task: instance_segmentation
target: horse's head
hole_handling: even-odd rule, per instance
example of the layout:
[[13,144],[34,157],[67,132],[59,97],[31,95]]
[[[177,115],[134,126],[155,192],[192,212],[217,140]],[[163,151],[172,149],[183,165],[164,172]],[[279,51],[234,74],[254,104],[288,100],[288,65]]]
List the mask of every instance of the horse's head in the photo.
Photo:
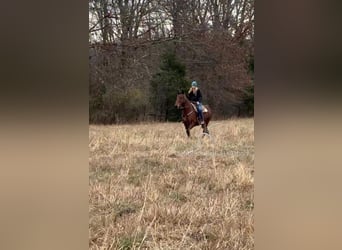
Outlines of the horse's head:
[[176,100],[175,105],[178,109],[184,108],[184,106],[186,102],[187,99],[184,93],[185,92],[180,92],[182,93],[178,93],[177,96]]

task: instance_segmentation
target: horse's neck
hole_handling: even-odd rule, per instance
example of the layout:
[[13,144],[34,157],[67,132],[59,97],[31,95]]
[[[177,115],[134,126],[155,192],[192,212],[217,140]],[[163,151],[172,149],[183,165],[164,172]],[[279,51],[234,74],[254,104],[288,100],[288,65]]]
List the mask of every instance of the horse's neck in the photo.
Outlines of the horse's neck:
[[194,110],[194,108],[190,101],[187,99],[186,100],[184,105],[183,114],[184,115],[186,115],[190,112]]

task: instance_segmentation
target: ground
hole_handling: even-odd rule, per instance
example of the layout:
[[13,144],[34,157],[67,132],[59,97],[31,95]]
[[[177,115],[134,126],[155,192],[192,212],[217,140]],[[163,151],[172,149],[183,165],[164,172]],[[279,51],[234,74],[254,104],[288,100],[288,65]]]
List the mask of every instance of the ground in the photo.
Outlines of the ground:
[[130,125],[96,126],[91,124],[89,131],[89,249],[232,249],[241,250],[254,248],[253,198],[254,152],[254,119],[233,119],[223,121],[214,121],[209,124],[210,137],[202,138],[200,126],[191,130],[192,138],[187,138],[184,127],[181,123],[162,123]]

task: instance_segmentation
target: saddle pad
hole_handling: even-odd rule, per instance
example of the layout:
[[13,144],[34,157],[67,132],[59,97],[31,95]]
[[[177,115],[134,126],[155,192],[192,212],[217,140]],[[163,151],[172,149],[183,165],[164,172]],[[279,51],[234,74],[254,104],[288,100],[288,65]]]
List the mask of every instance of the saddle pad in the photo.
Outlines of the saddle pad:
[[[202,104],[203,109],[202,113],[204,113],[208,112],[208,109],[203,105]],[[191,103],[194,108],[197,114],[198,111],[196,107],[196,105],[195,105],[192,103]]]

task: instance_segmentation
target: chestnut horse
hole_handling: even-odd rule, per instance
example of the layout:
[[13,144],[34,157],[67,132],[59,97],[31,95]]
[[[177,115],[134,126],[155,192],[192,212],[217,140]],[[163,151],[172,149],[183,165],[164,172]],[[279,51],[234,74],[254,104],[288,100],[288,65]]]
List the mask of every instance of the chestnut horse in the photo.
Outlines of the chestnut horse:
[[[184,93],[179,93],[176,100],[175,105],[178,109],[182,109],[182,120],[186,130],[188,137],[190,137],[190,129],[201,124],[199,122],[197,113],[194,107],[187,97]],[[209,132],[207,128],[209,122],[212,116],[212,112],[208,105],[202,105],[203,107],[203,113],[204,123],[206,123],[202,125],[203,131],[203,135],[208,134],[209,136]],[[204,112],[204,108],[206,108],[208,112]]]

